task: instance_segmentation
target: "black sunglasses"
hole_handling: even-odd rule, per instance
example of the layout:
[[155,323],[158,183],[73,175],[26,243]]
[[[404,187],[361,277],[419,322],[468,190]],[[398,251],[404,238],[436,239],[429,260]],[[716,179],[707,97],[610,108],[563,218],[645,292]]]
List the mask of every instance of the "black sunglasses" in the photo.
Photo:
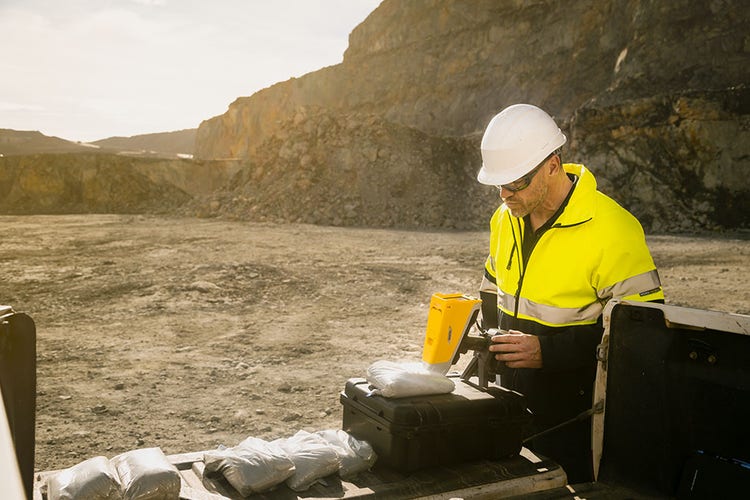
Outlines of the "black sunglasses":
[[534,177],[538,172],[555,153],[552,153],[547,157],[536,167],[531,171],[517,180],[511,183],[507,184],[500,185],[494,186],[500,191],[505,189],[511,192],[517,192],[526,189],[531,183]]

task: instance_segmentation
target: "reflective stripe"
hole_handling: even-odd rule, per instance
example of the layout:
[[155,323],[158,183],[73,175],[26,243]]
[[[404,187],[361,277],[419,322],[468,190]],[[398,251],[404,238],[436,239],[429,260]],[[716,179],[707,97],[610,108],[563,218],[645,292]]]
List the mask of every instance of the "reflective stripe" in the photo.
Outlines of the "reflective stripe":
[[[565,326],[595,323],[603,310],[603,303],[613,297],[620,298],[646,293],[648,295],[656,294],[660,297],[649,297],[649,299],[662,298],[660,283],[657,271],[653,270],[630,278],[602,290],[598,294],[602,302],[596,302],[576,308],[565,308],[541,304],[522,297],[519,302],[518,315],[524,319],[532,320],[550,326]],[[515,295],[504,293],[498,297],[498,306],[507,314],[512,315],[515,308]]]
[[497,294],[498,289],[495,283],[493,282],[485,275],[482,280],[480,287],[480,292],[488,292],[493,294]]
[[[522,297],[519,303],[518,314],[519,318],[530,320],[549,326],[566,326],[586,324],[594,324],[603,311],[603,304],[599,302],[592,303],[579,308],[564,308],[536,303]],[[512,316],[515,309],[515,297],[511,294],[505,293],[498,296],[498,306],[504,313]]]
[[628,278],[613,285],[599,290],[597,294],[600,299],[621,298],[640,294],[644,292],[651,292],[646,294],[646,296],[661,290],[660,285],[660,280],[656,270],[653,270]]

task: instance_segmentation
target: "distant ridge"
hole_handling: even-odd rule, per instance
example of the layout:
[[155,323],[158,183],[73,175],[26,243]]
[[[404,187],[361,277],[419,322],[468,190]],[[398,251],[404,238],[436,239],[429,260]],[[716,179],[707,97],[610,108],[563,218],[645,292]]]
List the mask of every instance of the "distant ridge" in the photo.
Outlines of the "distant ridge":
[[196,133],[198,129],[185,129],[177,131],[158,133],[143,134],[130,137],[111,137],[93,142],[92,144],[112,150],[142,152],[147,152],[156,154],[179,155],[192,155],[193,153]]
[[21,131],[9,129],[0,129],[0,155],[7,156],[59,153],[97,153],[122,154],[132,156],[144,156],[166,158],[185,157],[192,156],[194,144],[196,129],[188,129],[171,132],[144,134],[131,137],[112,137],[89,143],[74,142],[56,137],[47,136],[38,131]]
[[20,131],[9,129],[0,129],[0,155],[7,156],[49,153],[55,153],[96,152],[98,148],[94,146],[73,142],[56,137],[47,136],[38,131]]

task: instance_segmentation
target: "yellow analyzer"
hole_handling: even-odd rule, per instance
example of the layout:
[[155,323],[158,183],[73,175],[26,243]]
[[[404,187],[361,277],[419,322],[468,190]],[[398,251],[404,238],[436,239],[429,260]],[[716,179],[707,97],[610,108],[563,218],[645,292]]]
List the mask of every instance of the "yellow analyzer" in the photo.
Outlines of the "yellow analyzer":
[[447,294],[435,293],[431,298],[422,357],[422,360],[430,370],[445,375],[457,360],[462,339],[466,336],[478,317],[481,306],[481,300],[462,294]]

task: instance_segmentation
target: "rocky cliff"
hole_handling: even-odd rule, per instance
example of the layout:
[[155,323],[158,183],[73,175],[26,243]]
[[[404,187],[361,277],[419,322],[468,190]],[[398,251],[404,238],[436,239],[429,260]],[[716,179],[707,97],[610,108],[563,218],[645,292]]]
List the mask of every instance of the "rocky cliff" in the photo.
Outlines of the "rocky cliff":
[[[466,141],[434,137],[418,130],[391,122],[375,115],[332,113],[323,109],[301,108],[294,117],[280,123],[277,133],[260,144],[231,182],[231,188],[213,192],[208,206],[199,201],[195,210],[199,215],[219,215],[255,220],[290,221],[323,224],[386,227],[421,227],[474,228],[473,215],[483,210],[481,187],[473,180],[475,163],[479,160],[478,150],[467,147]],[[473,156],[475,161],[467,162]]]
[[171,160],[136,158],[101,153],[97,154],[46,154],[0,157],[0,214],[115,213],[173,213],[192,199],[207,195],[224,184],[237,170],[237,165],[230,162]]
[[497,195],[476,185],[473,177],[479,166],[478,142],[485,125],[496,112],[514,102],[530,102],[545,108],[558,119],[570,138],[563,159],[584,163],[597,175],[601,188],[636,214],[650,231],[682,231],[749,226],[750,157],[749,114],[750,11],[742,0],[584,0],[573,2],[546,0],[429,0],[409,1],[385,0],[352,34],[342,63],[237,99],[223,115],[204,121],[197,131],[195,154],[201,158],[241,158],[248,165],[225,191],[216,194],[205,212],[241,216],[263,216],[323,223],[409,226],[484,227]]

